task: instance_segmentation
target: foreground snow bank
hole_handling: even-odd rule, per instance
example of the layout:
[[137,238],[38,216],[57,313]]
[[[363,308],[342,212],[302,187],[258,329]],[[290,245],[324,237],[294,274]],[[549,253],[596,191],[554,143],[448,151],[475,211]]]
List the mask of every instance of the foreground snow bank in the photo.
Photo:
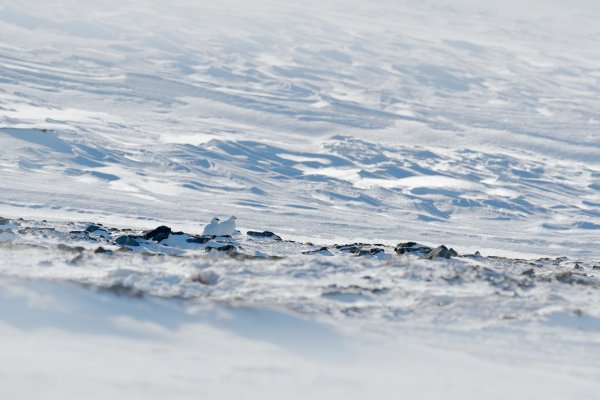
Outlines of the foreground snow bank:
[[73,284],[32,281],[0,277],[0,332],[3,361],[0,365],[0,397],[14,399],[95,399],[118,398],[140,399],[255,398],[370,398],[395,399],[399,396],[424,399],[457,398],[471,399],[542,398],[548,399],[591,398],[600,390],[600,380],[597,345],[583,346],[568,339],[578,331],[556,338],[557,327],[540,326],[510,331],[478,331],[458,333],[446,330],[425,330],[407,326],[319,322],[277,310],[260,308],[200,307],[185,301],[117,296],[110,292],[92,291]]

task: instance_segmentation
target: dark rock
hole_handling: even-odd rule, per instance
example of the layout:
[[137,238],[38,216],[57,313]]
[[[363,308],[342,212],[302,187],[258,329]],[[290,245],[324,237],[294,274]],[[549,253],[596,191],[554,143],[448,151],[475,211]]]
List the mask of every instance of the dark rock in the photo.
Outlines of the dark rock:
[[10,220],[2,217],[0,217],[0,225],[6,225],[10,223]]
[[69,264],[76,264],[80,262],[83,258],[83,254],[79,254],[69,261]]
[[73,247],[66,245],[62,244],[58,244],[57,248],[60,250],[65,251],[78,253],[82,253],[84,251],[84,247],[79,246]]
[[573,277],[573,273],[569,271],[565,271],[555,275],[556,280],[563,283],[573,284],[574,280]]
[[228,252],[232,251],[236,251],[237,249],[236,247],[230,244],[228,244],[223,246],[217,247],[207,246],[205,249],[206,252],[210,252],[208,251],[215,249],[213,250]]
[[384,294],[389,292],[389,289],[387,288],[374,288],[370,289],[371,293],[376,294]]
[[386,252],[383,250],[385,249],[380,248],[372,248],[369,250],[372,255],[376,255],[377,254]]
[[384,249],[378,248],[370,248],[372,249],[367,249],[361,250],[358,252],[358,256],[371,256],[384,252]]
[[399,243],[396,247],[395,250],[397,251],[402,249],[406,249],[406,252],[414,251],[413,248],[418,245],[416,242],[407,242],[403,243]]
[[270,255],[269,257],[258,257],[256,256],[243,253],[240,253],[236,251],[234,252],[226,252],[225,254],[229,257],[236,260],[244,261],[249,260],[266,259],[270,259]]
[[327,247],[322,247],[317,250],[311,250],[303,252],[302,254],[309,255],[314,255],[318,254],[327,255],[333,255],[329,250]]
[[359,245],[357,243],[353,243],[351,244],[334,244],[333,247],[337,249],[340,249],[346,247]]
[[170,228],[166,226],[160,226],[155,229],[145,233],[143,237],[144,239],[159,242],[169,237],[169,236],[172,232],[171,228]]
[[259,232],[257,231],[248,231],[246,235],[257,238],[265,238],[272,239],[278,241],[282,241],[281,237],[272,232],[268,231]]
[[221,246],[216,249],[219,251],[235,251],[237,250],[235,246],[230,244],[226,244],[228,245]]
[[117,283],[112,285],[101,288],[103,290],[111,293],[117,296],[122,296],[134,298],[141,298],[144,296],[144,292],[138,289],[132,288],[121,283]]
[[415,252],[420,253],[427,253],[432,251],[431,247],[420,245],[415,242],[408,242],[404,243],[400,243],[394,248],[395,252],[399,255],[407,253],[411,253]]
[[352,253],[352,254],[359,253],[363,246],[356,243],[355,244],[351,244],[335,245],[335,248],[341,251],[341,252]]
[[458,254],[455,250],[451,248],[449,250],[446,246],[442,245],[432,250],[426,254],[420,257],[422,259],[428,259],[430,260],[438,258],[443,258],[450,259],[450,258],[458,255]]
[[535,276],[535,272],[533,268],[529,268],[521,273],[521,275],[531,277],[529,278],[533,278]]
[[247,254],[238,252],[228,252],[224,254],[227,254],[230,258],[243,261],[248,260],[280,260],[286,258],[281,256],[267,255],[259,255],[261,256]]
[[571,285],[576,284],[588,286],[593,286],[597,287],[599,286],[598,282],[594,279],[584,274],[573,273],[570,271],[566,271],[555,274],[555,278],[556,280],[562,283],[571,284]]
[[112,250],[104,249],[104,248],[100,246],[94,252],[94,253],[99,254],[113,254],[113,252]]
[[119,237],[118,237],[115,242],[120,245],[123,246],[138,246],[140,245],[138,241],[135,239],[139,239],[139,237],[132,236],[128,235],[124,235]]
[[186,240],[188,243],[192,243],[203,244],[208,242],[214,237],[210,236],[195,236]]
[[323,297],[343,295],[351,295],[362,296],[368,294],[384,294],[390,290],[386,288],[370,287],[366,287],[358,285],[354,285],[342,286],[335,284],[333,284],[326,287],[323,293]]
[[100,226],[92,224],[91,224],[86,227],[85,232],[92,233],[90,232],[94,232],[100,229],[103,229]]

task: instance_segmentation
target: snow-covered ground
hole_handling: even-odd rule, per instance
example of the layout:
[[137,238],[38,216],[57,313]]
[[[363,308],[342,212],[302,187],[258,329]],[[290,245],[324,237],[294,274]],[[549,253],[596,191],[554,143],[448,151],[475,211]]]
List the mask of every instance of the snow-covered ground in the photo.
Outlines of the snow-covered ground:
[[[0,217],[9,218],[0,227],[0,398],[184,398],[311,397],[520,398],[594,398],[600,387],[600,99],[600,6],[589,0],[425,1],[189,1],[0,1]],[[254,241],[243,235],[235,239],[253,259],[232,258],[199,249],[177,250],[177,243],[144,249],[169,255],[122,253],[104,238],[68,234],[97,222],[123,233],[123,229],[146,230],[162,224],[196,235],[213,216],[237,216],[240,230],[269,230],[299,243]],[[475,253],[509,258],[467,257],[440,261],[397,255],[392,246],[409,240],[433,247],[444,243],[464,255]],[[341,253],[332,245],[355,242],[378,244],[385,252],[371,258]],[[327,245],[333,255],[301,253]],[[115,254],[93,253],[102,244]]]
[[550,336],[548,325],[526,330],[490,331],[478,334],[405,326],[339,324],[335,326],[270,309],[204,307],[200,309],[178,302],[150,298],[143,301],[63,284],[7,279],[1,279],[0,303],[3,309],[0,330],[3,361],[0,366],[0,396],[9,399],[95,399],[118,398],[138,399],[257,398],[379,398],[386,399],[409,398],[526,399],[539,397],[546,399],[596,398],[598,387],[597,334],[587,336],[596,340],[577,344],[577,332],[561,323],[554,326]]

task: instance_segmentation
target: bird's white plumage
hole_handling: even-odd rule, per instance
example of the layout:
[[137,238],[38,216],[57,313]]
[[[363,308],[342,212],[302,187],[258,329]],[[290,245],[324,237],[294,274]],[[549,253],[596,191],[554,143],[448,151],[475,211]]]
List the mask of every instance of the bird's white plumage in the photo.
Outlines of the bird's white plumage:
[[215,217],[214,217],[208,225],[206,225],[203,231],[203,235],[219,235],[218,228],[219,230],[219,218]]
[[220,219],[216,217],[212,218],[211,222],[204,227],[203,235],[213,235],[218,236],[233,235],[236,233],[235,224],[236,216],[232,216],[224,221],[220,223]]
[[229,235],[234,235],[235,233],[235,222],[237,218],[235,216],[231,216],[231,217],[224,221],[218,224],[218,234],[216,234],[220,236]]

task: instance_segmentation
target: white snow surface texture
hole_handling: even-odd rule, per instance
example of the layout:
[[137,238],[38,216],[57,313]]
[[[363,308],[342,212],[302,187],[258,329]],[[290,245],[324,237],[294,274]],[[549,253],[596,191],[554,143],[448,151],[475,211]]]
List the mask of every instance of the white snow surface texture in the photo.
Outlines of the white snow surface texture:
[[596,22],[600,12],[592,2],[492,2],[368,1],[264,2],[225,1],[214,4],[185,1],[162,2],[108,1],[94,7],[91,2],[61,1],[58,5],[32,1],[1,1],[0,156],[1,210],[14,216],[34,213],[81,219],[141,218],[141,226],[150,218],[198,229],[215,215],[237,215],[241,226],[270,228],[281,234],[325,239],[416,240],[480,249],[487,248],[560,256],[600,254],[600,248],[587,245],[599,237],[600,38]]
[[[567,257],[563,263],[595,283],[600,264],[600,6],[592,0],[452,0],[162,1],[0,0],[0,218],[57,221],[55,226],[84,228],[88,222],[142,230],[164,225],[196,235],[215,216],[237,216],[237,230],[270,230],[287,239],[324,244],[360,242],[391,244],[408,241],[452,247],[461,253],[519,257]],[[600,320],[597,284],[577,285],[551,278],[531,292],[507,294],[495,276],[455,283],[449,273],[480,271],[478,261],[383,260],[294,256],[281,262],[252,262],[196,256],[95,256],[91,246],[77,262],[51,238],[19,237],[19,225],[11,223],[0,228],[0,399],[42,398],[382,398],[593,398],[600,393]],[[95,290],[115,282],[124,289],[140,288],[151,297],[131,298]],[[169,299],[188,292],[212,297],[209,302]],[[366,279],[384,295],[355,293]],[[350,291],[322,296],[322,282]],[[502,277],[502,260],[485,265],[486,269]],[[188,278],[200,271],[205,287]],[[510,277],[529,272],[512,268]]]

